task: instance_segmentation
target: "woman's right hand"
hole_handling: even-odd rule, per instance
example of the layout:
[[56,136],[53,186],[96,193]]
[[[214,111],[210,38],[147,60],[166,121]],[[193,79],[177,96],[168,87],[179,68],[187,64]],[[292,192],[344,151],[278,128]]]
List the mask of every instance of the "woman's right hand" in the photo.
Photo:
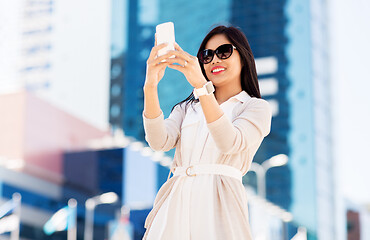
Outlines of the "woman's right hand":
[[171,56],[171,54],[166,54],[159,57],[157,57],[158,51],[168,45],[166,43],[157,45],[155,40],[155,45],[152,49],[149,56],[148,61],[147,59],[146,76],[145,83],[144,87],[157,87],[158,84],[163,77],[165,72],[166,67],[170,64],[167,61],[161,62]]

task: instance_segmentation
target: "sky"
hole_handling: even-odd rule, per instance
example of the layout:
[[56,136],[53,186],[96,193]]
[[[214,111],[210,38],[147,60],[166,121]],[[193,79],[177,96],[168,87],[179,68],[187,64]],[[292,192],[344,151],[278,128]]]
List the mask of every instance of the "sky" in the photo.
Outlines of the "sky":
[[364,0],[347,1],[345,0],[331,0],[329,5],[330,37],[332,91],[333,115],[333,126],[334,162],[338,170],[337,183],[342,192],[347,199],[359,204],[370,204],[370,161],[370,96],[369,92],[370,86],[370,77],[368,71],[370,67],[369,61],[370,51],[370,29],[369,25],[370,21],[370,1]]

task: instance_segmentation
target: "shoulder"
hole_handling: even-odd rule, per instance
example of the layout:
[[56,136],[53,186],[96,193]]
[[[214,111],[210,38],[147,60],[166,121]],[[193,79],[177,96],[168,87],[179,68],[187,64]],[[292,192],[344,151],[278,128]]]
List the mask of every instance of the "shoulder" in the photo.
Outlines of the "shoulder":
[[261,98],[257,98],[253,97],[251,98],[247,101],[242,104],[249,105],[254,107],[269,108],[270,108],[270,104],[265,100]]
[[239,109],[234,113],[235,115],[235,119],[244,119],[248,121],[253,123],[261,132],[263,136],[267,136],[269,134],[271,126],[272,114],[271,108],[269,103],[265,100],[260,98],[253,98],[255,97],[251,98],[247,101],[241,104]]
[[235,109],[236,111],[235,115],[239,115],[244,112],[250,112],[248,111],[266,113],[267,115],[271,115],[271,108],[270,104],[266,100],[259,98],[251,97],[253,98],[250,98],[246,101],[241,103],[237,109]]

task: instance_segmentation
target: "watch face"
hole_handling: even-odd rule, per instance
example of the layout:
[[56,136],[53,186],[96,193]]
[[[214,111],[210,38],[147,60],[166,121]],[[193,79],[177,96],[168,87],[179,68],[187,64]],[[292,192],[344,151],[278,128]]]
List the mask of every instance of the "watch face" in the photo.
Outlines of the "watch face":
[[199,97],[199,96],[208,95],[212,94],[214,91],[215,90],[213,85],[210,81],[206,83],[203,87],[198,89],[194,88],[193,94],[196,99],[200,98]]
[[207,95],[212,94],[214,91],[215,90],[213,85],[212,82],[208,82],[205,86],[207,91]]

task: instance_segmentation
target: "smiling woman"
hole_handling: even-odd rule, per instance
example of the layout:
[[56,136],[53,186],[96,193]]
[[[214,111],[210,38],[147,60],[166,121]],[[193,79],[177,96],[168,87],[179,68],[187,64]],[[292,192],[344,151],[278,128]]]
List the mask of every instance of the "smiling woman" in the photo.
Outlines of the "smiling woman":
[[[245,35],[238,28],[219,26],[212,30],[203,41],[196,57],[184,52],[179,45],[175,44],[175,50],[157,58],[157,52],[167,45],[163,44],[154,46],[147,62],[147,71],[144,89],[144,109],[143,116],[146,139],[153,150],[166,151],[176,147],[175,155],[171,168],[173,175],[159,190],[154,205],[145,222],[146,231],[144,239],[177,239],[181,240],[198,239],[252,239],[249,224],[247,198],[242,182],[242,177],[249,169],[254,156],[264,137],[269,134],[271,123],[271,111],[267,102],[261,99],[253,55]],[[157,87],[167,66],[183,73],[194,90],[187,99],[175,105],[169,117],[165,120],[159,104]]]

